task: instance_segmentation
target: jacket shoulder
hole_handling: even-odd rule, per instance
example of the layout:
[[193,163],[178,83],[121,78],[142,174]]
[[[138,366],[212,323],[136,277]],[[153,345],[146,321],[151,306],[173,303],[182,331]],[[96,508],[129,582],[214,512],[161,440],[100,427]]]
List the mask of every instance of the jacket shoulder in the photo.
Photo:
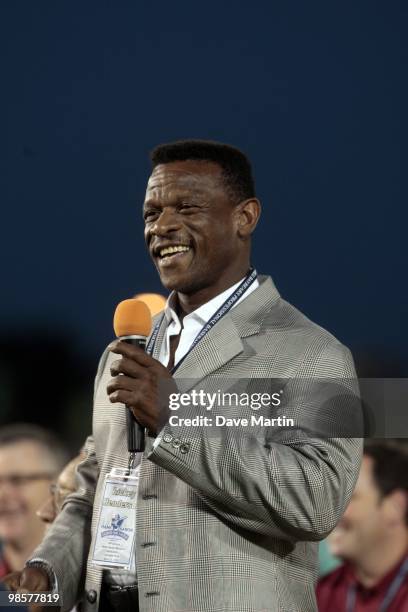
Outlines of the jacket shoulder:
[[273,358],[274,364],[278,361],[286,364],[287,375],[313,376],[341,376],[355,378],[355,370],[353,360],[349,349],[344,345],[330,332],[311,320],[297,308],[279,296],[273,302],[263,317],[258,336],[263,352]]

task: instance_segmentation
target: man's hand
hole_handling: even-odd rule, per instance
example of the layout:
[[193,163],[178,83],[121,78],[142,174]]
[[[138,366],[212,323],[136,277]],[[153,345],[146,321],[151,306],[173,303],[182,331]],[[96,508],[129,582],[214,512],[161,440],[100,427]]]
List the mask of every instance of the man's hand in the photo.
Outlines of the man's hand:
[[163,392],[159,395],[159,382],[165,380],[172,381],[172,377],[169,371],[159,362],[144,352],[141,348],[119,340],[112,343],[109,348],[114,353],[122,355],[121,359],[113,362],[111,366],[111,373],[114,377],[107,386],[107,390],[111,403],[120,402],[128,406],[132,411],[135,417],[141,425],[147,427],[150,432],[157,434],[167,421],[168,415],[168,403]]
[[3,578],[3,582],[9,590],[23,593],[26,592],[30,592],[50,591],[51,587],[48,575],[46,571],[38,567],[27,567],[20,571],[14,572],[9,574]]
[[[43,569],[36,567],[27,567],[20,571],[14,572],[4,577],[3,582],[8,589],[22,594],[29,593],[49,592],[51,587],[48,575]],[[27,604],[27,607],[30,612],[47,612],[50,608],[39,604]],[[60,608],[54,606],[53,609],[55,612],[59,612]]]

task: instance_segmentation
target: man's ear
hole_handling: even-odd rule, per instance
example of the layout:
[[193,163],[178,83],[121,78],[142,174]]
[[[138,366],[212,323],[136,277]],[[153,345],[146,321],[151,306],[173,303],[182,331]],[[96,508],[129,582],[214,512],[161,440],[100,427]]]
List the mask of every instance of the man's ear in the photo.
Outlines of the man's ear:
[[246,238],[250,236],[255,229],[261,213],[261,204],[257,198],[250,198],[252,199],[245,200],[236,205],[235,216],[237,225],[238,235],[242,238]]
[[408,496],[405,490],[400,489],[396,489],[388,495],[388,514],[393,523],[397,524],[401,523],[405,523],[408,509]]

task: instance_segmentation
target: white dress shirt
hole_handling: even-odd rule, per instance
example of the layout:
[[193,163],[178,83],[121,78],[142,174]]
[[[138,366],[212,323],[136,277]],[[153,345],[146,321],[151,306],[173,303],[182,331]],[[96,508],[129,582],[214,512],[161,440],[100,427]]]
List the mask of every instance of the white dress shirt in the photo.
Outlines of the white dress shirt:
[[[174,365],[176,365],[188,352],[194,340],[204,326],[211,318],[228,298],[230,297],[243,281],[245,277],[198,308],[194,311],[185,316],[182,324],[174,308],[174,302],[176,297],[174,292],[170,295],[166,303],[165,310],[165,316],[168,324],[159,355],[159,360],[163,365],[167,366],[170,355],[170,337],[174,335],[179,335],[181,330],[180,339],[175,354]],[[260,285],[257,277],[253,282],[235,303],[232,308],[236,307],[239,303],[254,291]]]

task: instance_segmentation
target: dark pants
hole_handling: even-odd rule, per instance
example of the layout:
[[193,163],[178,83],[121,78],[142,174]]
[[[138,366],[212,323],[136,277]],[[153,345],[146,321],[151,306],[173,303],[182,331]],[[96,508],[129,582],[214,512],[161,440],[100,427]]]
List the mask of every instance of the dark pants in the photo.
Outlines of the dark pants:
[[138,590],[137,586],[121,587],[113,587],[104,583],[102,583],[98,612],[139,612],[138,594]]

